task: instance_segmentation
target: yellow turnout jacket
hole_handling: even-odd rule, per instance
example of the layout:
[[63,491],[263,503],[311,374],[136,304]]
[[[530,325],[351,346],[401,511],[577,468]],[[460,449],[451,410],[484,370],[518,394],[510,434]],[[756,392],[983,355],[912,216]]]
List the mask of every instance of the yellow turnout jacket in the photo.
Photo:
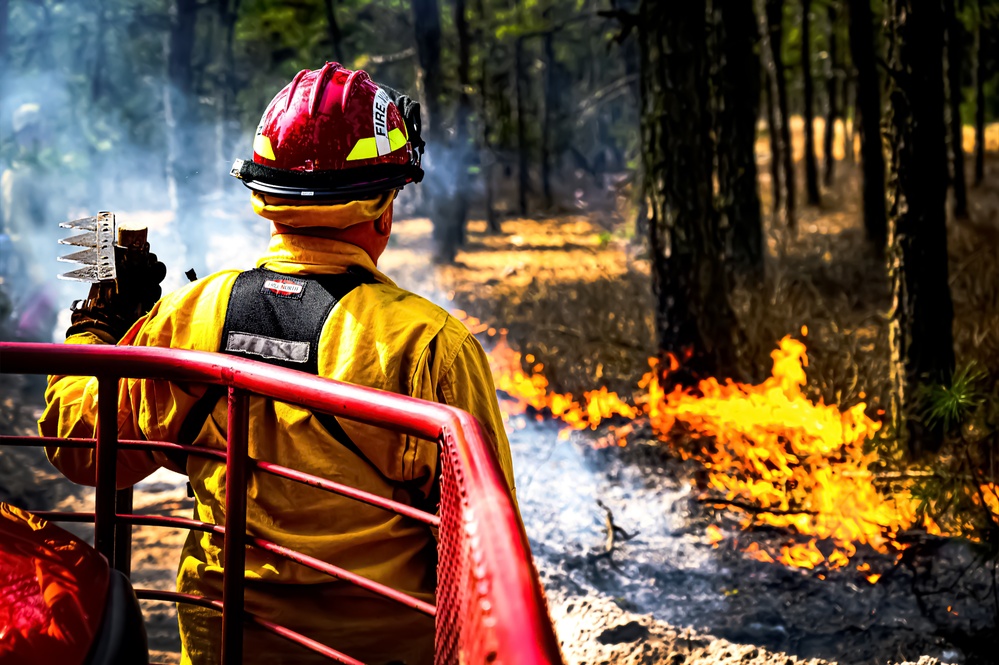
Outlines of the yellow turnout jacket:
[[[332,310],[320,337],[319,372],[322,376],[452,405],[477,416],[490,436],[508,483],[513,487],[511,459],[487,359],[480,345],[460,322],[435,305],[394,285],[360,248],[339,241],[296,235],[276,235],[258,266],[290,275],[333,274],[357,265],[370,272],[378,283],[357,286]],[[252,473],[248,485],[248,532],[331,563],[432,602],[436,583],[436,543],[428,527],[392,513],[270,475]],[[433,662],[433,620],[281,558],[251,547],[246,554],[247,608],[370,664]],[[309,411],[284,403],[254,397],[250,402],[249,449],[250,455],[424,508],[437,478],[437,444],[341,419],[343,429],[378,471],[331,437]],[[217,351],[236,271],[223,271],[188,285],[162,299],[124,338],[134,345]],[[175,441],[186,415],[206,390],[204,386],[132,378],[123,381],[119,401],[119,435],[124,438]],[[97,381],[86,377],[52,376],[46,394],[47,408],[38,425],[42,436],[94,437]],[[221,596],[222,542],[218,536],[191,531],[182,552],[177,583],[180,592]],[[181,604],[179,614],[184,663],[217,663],[221,622],[217,613]],[[191,457],[185,466],[196,498],[196,518],[224,525],[225,467],[217,462]],[[312,653],[282,639],[247,628],[244,661],[269,665],[312,662]],[[95,484],[95,460],[92,450],[47,448],[48,457],[71,481]],[[118,486],[131,486],[161,466],[177,468],[159,453],[120,452]],[[224,449],[226,427],[226,402],[220,399],[194,444]],[[79,334],[66,341],[75,344],[101,343],[93,335]]]

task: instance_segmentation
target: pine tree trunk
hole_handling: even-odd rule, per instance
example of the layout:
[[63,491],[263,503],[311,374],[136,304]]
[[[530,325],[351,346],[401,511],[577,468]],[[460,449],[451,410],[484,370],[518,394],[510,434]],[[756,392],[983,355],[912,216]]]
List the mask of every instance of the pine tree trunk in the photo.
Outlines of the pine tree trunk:
[[[758,24],[761,43],[762,86],[766,100],[768,130],[771,155],[770,169],[771,173],[771,190],[772,194],[771,217],[775,226],[779,223],[782,205],[781,162],[782,152],[780,148],[780,122],[776,100],[776,81],[773,72],[773,60],[770,53],[770,35],[765,10],[759,12]],[[761,3],[757,1],[756,5],[758,9],[763,7]]]
[[867,236],[880,255],[886,244],[887,228],[885,205],[885,167],[881,136],[881,95],[874,46],[873,21],[869,0],[849,0],[849,24],[851,52],[854,65],[857,70],[857,99],[855,116],[859,114],[863,185],[864,223]]
[[458,80],[460,88],[455,116],[454,151],[457,180],[452,208],[452,217],[447,224],[453,237],[448,241],[458,247],[464,246],[466,239],[466,227],[469,203],[469,190],[470,186],[468,174],[472,159],[472,143],[469,124],[473,110],[471,98],[468,92],[471,86],[471,42],[465,0],[454,0],[454,21],[458,44]]
[[825,162],[824,181],[827,188],[832,186],[834,181],[835,165],[834,145],[835,139],[836,123],[840,116],[839,101],[839,74],[841,70],[838,54],[837,24],[838,20],[836,5],[831,2],[827,5],[828,39],[828,63],[826,83],[827,101],[827,112],[824,136],[824,152]]
[[430,118],[424,121],[427,128],[426,174],[422,187],[433,225],[434,261],[438,263],[454,263],[459,245],[460,231],[456,224],[459,202],[456,193],[456,185],[453,172],[446,172],[446,168],[453,157],[453,146],[447,144],[444,128],[442,97],[441,40],[440,8],[436,0],[413,0],[412,5],[418,58],[422,69],[425,103]]
[[756,124],[759,112],[760,82],[760,64],[755,52],[758,36],[752,4],[744,0],[714,0],[714,6],[717,12],[715,31],[718,36],[719,101],[716,126],[718,175],[722,228],[728,227],[730,243],[729,253],[734,269],[758,281],[763,275],[763,254],[762,225],[755,155]]
[[963,29],[957,17],[955,5],[955,0],[942,0],[945,14],[946,36],[948,97],[950,116],[951,181],[954,198],[954,215],[958,218],[967,218],[968,213],[962,126],[960,109],[962,98],[961,76],[963,61]]
[[804,132],[805,148],[804,152],[805,164],[807,201],[809,205],[817,206],[822,204],[818,182],[818,171],[815,147],[814,110],[814,86],[811,68],[811,47],[810,26],[811,0],[802,0],[802,41],[801,64],[804,88]]
[[920,0],[889,0],[888,7],[891,79],[888,129],[891,148],[889,195],[891,202],[888,232],[888,264],[893,293],[893,315],[890,325],[893,388],[892,421],[900,435],[907,436],[912,453],[939,447],[941,434],[919,426],[915,404],[920,386],[929,383],[949,385],[954,365],[954,349],[952,333],[953,311],[948,280],[946,218],[947,158],[944,117],[943,52],[944,18],[939,4]]
[[336,18],[335,3],[336,0],[324,0],[324,4],[326,15],[328,36],[331,44],[332,52],[337,62],[344,63],[344,54],[342,46],[342,38],[340,29]]
[[495,209],[495,198],[493,176],[493,167],[496,161],[491,143],[492,119],[489,96],[491,88],[489,77],[489,62],[495,59],[495,49],[491,38],[487,36],[486,17],[483,0],[476,0],[476,12],[478,16],[480,28],[477,32],[477,40],[480,48],[479,67],[479,95],[480,99],[479,116],[479,139],[481,174],[484,183],[485,199],[484,205],[488,233],[501,233],[502,231]]
[[783,0],[765,0],[765,10],[768,38],[768,51],[772,65],[772,75],[774,82],[780,126],[781,157],[784,192],[786,225],[791,229],[796,228],[796,196],[794,162],[789,122],[786,79],[782,53],[783,33]]
[[[843,92],[843,103],[841,115],[844,122],[844,135],[845,143],[844,158],[847,163],[851,164],[855,163],[855,139],[858,116],[856,97],[856,73],[850,68],[844,81]],[[850,121],[846,122],[848,117]]]
[[974,186],[979,187],[984,180],[985,130],[985,107],[986,103],[984,88],[987,72],[985,65],[985,58],[982,51],[982,17],[981,0],[978,0],[978,22],[976,29],[975,51],[976,55],[975,83],[976,93],[975,142]]
[[771,211],[774,224],[779,222],[782,199],[781,174],[781,154],[777,110],[775,102],[772,81],[769,70],[764,68],[764,80],[762,85],[766,99],[768,128],[771,157],[770,167],[772,200]]
[[684,358],[684,381],[705,374],[728,374],[733,371],[735,322],[728,298],[728,287],[717,223],[712,204],[712,162],[708,100],[708,57],[704,40],[706,15],[705,0],[679,2],[641,1],[638,25],[641,43],[642,140],[650,218],[649,247],[653,262],[652,275],[656,305],[656,331],[660,354]]
[[204,248],[201,243],[202,231],[196,225],[196,195],[193,184],[198,170],[197,145],[195,130],[197,124],[194,104],[192,59],[198,8],[197,0],[174,0],[170,14],[171,24],[167,47],[167,84],[164,90],[164,113],[167,130],[167,151],[166,170],[169,198],[178,231],[187,250],[187,260],[200,276],[206,273]]
[[542,123],[541,150],[541,163],[542,191],[546,209],[550,210],[553,206],[553,199],[551,187],[551,149],[553,138],[553,124],[554,108],[557,102],[556,77],[555,69],[556,63],[554,45],[554,33],[550,30],[543,35],[542,46],[545,76],[544,81],[544,109]]
[[428,144],[432,147],[430,140],[437,141],[443,139],[443,121],[441,103],[442,83],[441,60],[441,37],[440,10],[437,0],[412,0],[412,10],[414,22],[417,53],[423,76],[426,112],[424,122],[427,128]]
[[527,137],[527,108],[528,85],[526,69],[527,65],[524,53],[524,42],[522,38],[518,37],[515,42],[514,68],[516,108],[517,148],[518,152],[518,210],[521,217],[526,217],[528,213],[528,196],[530,188],[529,161],[529,147]]

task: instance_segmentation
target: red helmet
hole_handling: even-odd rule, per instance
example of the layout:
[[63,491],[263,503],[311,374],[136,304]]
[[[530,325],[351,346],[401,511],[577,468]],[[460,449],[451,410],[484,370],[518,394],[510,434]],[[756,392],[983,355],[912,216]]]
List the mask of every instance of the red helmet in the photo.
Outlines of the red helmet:
[[252,190],[281,197],[347,201],[371,198],[422,179],[421,156],[424,144],[421,138],[419,105],[391,89],[378,87],[363,70],[350,71],[337,63],[327,62],[321,69],[301,71],[269,104],[256,131],[253,161],[236,159],[230,172]]

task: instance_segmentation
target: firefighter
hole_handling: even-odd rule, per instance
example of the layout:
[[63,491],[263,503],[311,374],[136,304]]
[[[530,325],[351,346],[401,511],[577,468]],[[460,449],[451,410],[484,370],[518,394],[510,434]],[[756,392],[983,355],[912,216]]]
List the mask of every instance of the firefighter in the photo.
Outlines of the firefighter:
[[[512,462],[485,353],[463,325],[437,306],[396,286],[375,267],[392,230],[394,196],[404,185],[421,180],[419,105],[374,83],[367,74],[329,62],[319,70],[301,72],[270,103],[255,134],[253,160],[237,160],[232,171],[251,191],[252,208],[272,224],[272,241],[255,271],[221,271],[186,286],[157,302],[161,273],[154,256],[131,263],[121,309],[153,307],[133,325],[100,309],[75,312],[67,344],[113,343],[217,351],[463,408],[482,421],[512,490]],[[433,599],[436,580],[436,540],[428,527],[385,511],[272,476],[253,473],[248,489],[248,531],[429,601]],[[295,406],[255,397],[250,403],[250,455],[435,511],[439,463],[437,444],[345,420],[322,417]],[[256,548],[246,553],[246,608],[370,664],[433,662],[434,620]],[[176,441],[224,449],[227,401],[206,387],[151,380],[127,380],[119,402],[119,434],[125,438]],[[193,456],[184,461],[133,451],[121,453],[117,480],[122,487],[134,484],[162,465],[189,475],[199,519],[224,524],[224,465]],[[44,436],[95,436],[96,381],[56,375],[50,378],[46,410],[38,425]],[[190,532],[178,571],[178,591],[221,597],[222,540],[210,534]],[[178,610],[184,663],[217,663],[221,620],[216,613],[182,603]],[[246,663],[310,663],[311,653],[248,626],[244,644]],[[52,447],[47,456],[69,479],[89,485],[96,481],[93,451]]]

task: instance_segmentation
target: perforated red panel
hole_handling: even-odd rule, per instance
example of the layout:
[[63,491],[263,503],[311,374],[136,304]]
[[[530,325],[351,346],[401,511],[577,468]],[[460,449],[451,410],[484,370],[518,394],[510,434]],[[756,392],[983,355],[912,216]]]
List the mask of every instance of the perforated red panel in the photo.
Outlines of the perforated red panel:
[[475,510],[469,503],[465,479],[453,441],[447,438],[442,448],[441,504],[441,520],[438,572],[436,658],[437,664],[466,663],[491,663],[497,660],[497,640],[495,632],[495,620],[491,615],[489,570],[485,560]]

